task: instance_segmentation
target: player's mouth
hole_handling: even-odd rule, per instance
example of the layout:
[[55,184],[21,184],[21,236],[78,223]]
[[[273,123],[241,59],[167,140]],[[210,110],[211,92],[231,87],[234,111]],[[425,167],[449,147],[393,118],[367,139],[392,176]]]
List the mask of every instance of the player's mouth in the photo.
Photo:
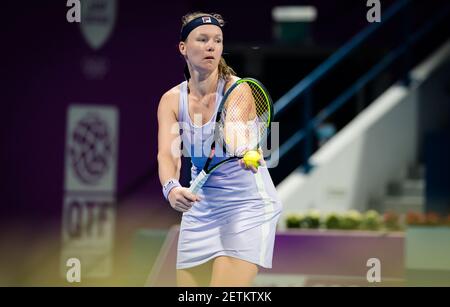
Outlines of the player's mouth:
[[205,59],[210,60],[214,60],[214,57],[212,56],[208,56],[206,57],[205,58]]

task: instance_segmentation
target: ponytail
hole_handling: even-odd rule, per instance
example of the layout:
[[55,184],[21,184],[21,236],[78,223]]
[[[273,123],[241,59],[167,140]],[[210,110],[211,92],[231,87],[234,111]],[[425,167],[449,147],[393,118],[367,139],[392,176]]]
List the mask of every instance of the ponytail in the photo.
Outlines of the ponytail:
[[231,76],[235,76],[236,74],[234,70],[229,66],[227,64],[224,58],[222,56],[221,58],[218,67],[219,74],[219,78],[221,78],[225,80],[226,81],[228,81]]

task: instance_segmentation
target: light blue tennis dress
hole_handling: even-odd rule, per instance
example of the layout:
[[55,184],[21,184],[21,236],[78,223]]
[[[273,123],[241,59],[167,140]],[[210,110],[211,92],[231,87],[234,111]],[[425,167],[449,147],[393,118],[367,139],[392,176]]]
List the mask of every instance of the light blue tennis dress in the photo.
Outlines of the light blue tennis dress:
[[[191,209],[183,214],[180,229],[177,254],[177,269],[190,268],[204,263],[220,255],[224,255],[245,260],[265,268],[271,268],[276,227],[282,208],[268,170],[266,166],[261,166],[256,174],[241,167],[236,159],[223,164],[214,170],[198,193],[202,200],[193,204]],[[213,135],[213,130],[215,123],[215,115],[204,125],[200,127],[193,124],[188,111],[188,100],[187,81],[180,84],[179,119],[184,150],[190,153],[192,164],[191,175],[193,180],[202,169],[209,153]],[[216,112],[223,96],[225,81],[219,78],[216,99]],[[204,145],[200,153],[194,149],[194,143]],[[213,164],[224,158],[220,157],[214,157]]]

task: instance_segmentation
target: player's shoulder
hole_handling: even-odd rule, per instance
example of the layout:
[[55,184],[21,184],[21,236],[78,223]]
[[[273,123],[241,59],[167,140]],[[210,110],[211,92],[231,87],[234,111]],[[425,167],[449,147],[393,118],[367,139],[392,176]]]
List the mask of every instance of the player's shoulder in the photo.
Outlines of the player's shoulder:
[[178,84],[167,91],[161,96],[159,104],[159,108],[164,110],[165,109],[169,109],[177,113],[178,109],[178,105],[180,94],[180,84]]
[[170,113],[174,114],[177,119],[178,117],[178,106],[180,91],[180,84],[173,87],[167,91],[161,96],[160,101],[158,107],[158,114],[166,114]]
[[170,101],[176,101],[179,99],[180,91],[180,84],[179,84],[166,91],[161,97],[161,102]]
[[229,77],[225,84],[224,88],[224,92],[226,92],[234,83],[240,79],[242,78],[233,75]]

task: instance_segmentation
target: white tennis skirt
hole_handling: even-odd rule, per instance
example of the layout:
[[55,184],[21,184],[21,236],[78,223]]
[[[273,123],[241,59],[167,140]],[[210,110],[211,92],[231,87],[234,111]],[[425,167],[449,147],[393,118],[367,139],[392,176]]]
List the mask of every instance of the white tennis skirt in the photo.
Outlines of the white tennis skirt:
[[[218,167],[210,176],[198,194],[203,199],[195,203],[188,212],[183,213],[180,229],[177,254],[177,269],[184,269],[200,265],[218,256],[228,256],[245,260],[265,268],[271,268],[276,228],[282,207],[281,203],[277,197],[276,190],[266,167],[261,166],[256,174],[241,168],[237,161],[231,161]],[[194,167],[192,169],[192,180],[200,171]]]

